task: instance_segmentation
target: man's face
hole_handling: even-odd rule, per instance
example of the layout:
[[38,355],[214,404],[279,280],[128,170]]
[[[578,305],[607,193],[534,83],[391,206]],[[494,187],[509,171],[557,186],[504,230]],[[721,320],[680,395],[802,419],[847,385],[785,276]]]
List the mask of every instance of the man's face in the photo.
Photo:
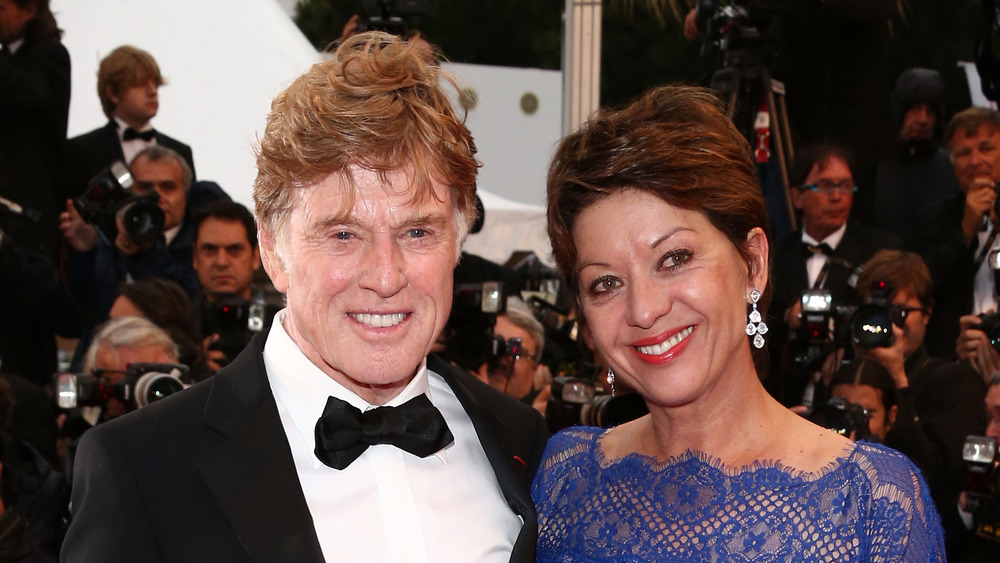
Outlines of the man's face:
[[287,308],[282,325],[311,362],[369,403],[381,404],[395,396],[410,382],[447,320],[452,300],[453,272],[459,251],[455,207],[450,189],[434,181],[433,196],[414,202],[407,169],[388,173],[389,186],[381,183],[376,173],[351,166],[347,171],[355,177],[356,188],[352,206],[348,206],[349,185],[336,173],[297,192],[295,205],[277,238],[262,230],[259,236],[262,259],[276,289],[286,295]]
[[904,115],[900,133],[901,138],[905,141],[914,140],[927,140],[932,138],[936,120],[936,114],[932,107],[925,103],[919,103],[910,107]]
[[33,4],[23,8],[19,7],[13,0],[0,0],[0,43],[8,44],[22,37],[26,26],[36,15],[36,9]]
[[906,311],[906,316],[903,327],[904,349],[904,354],[907,358],[922,345],[930,315],[917,297],[907,288],[900,288],[891,301],[891,305],[898,306]]
[[143,83],[124,87],[116,94],[109,91],[108,96],[115,105],[113,111],[115,116],[136,128],[144,127],[158,112],[158,86],[155,79],[151,78]]
[[209,217],[202,222],[198,231],[193,254],[193,265],[208,301],[215,301],[220,295],[231,294],[249,298],[253,274],[260,268],[259,250],[252,246],[243,223],[238,221]]
[[145,157],[139,157],[133,161],[131,168],[135,182],[132,190],[141,195],[151,193],[155,190],[159,197],[158,204],[165,216],[164,229],[168,230],[181,224],[184,218],[187,194],[183,184],[183,172],[181,166],[177,161],[164,159],[152,161]]
[[989,389],[984,401],[987,413],[988,424],[985,435],[1000,441],[1000,385],[992,385]]
[[[95,363],[95,369],[101,371],[107,383],[114,384],[123,380],[129,365],[136,363],[174,363],[178,360],[161,347],[157,345],[142,345],[138,346],[121,346],[113,350],[106,346],[101,346],[98,350]],[[116,399],[109,399],[104,417],[106,420],[123,415],[127,410],[124,404]]]
[[501,362],[502,373],[489,373],[489,379],[491,385],[513,397],[519,399],[531,392],[534,380],[535,364],[534,358],[537,351],[537,345],[535,341],[526,330],[515,324],[505,315],[499,315],[494,328],[494,333],[506,340],[513,338],[521,338],[522,353],[519,358],[510,358],[512,365],[508,362]]
[[[803,185],[818,185],[820,190],[796,188],[791,191],[794,206],[802,211],[802,222],[804,230],[819,242],[846,224],[852,203],[854,181],[849,167],[845,161],[833,155],[827,161],[814,165]],[[840,188],[829,189],[832,185]]]
[[993,184],[1000,176],[1000,131],[988,125],[982,125],[971,135],[967,135],[965,131],[960,129],[953,134],[950,151],[955,174],[963,193],[967,193],[972,186],[982,183]]

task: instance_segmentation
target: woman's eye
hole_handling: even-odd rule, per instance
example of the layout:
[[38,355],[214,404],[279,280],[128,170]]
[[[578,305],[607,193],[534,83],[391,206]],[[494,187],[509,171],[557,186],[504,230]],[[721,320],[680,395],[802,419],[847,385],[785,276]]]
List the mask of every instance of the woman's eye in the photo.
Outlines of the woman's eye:
[[606,276],[594,280],[590,285],[590,293],[596,295],[603,294],[618,288],[621,286],[621,281],[616,278],[610,276]]
[[687,250],[677,250],[669,253],[665,256],[662,263],[662,267],[669,269],[677,268],[690,260],[692,256],[691,252]]

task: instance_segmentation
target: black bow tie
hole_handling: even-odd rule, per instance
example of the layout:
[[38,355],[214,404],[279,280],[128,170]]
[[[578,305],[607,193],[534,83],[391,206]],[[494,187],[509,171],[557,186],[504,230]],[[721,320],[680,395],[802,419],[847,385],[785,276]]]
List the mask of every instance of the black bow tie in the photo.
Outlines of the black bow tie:
[[814,245],[803,242],[802,247],[803,256],[807,259],[815,255],[822,254],[828,256],[832,255],[834,251],[828,244],[824,243],[818,245]]
[[341,470],[347,467],[372,444],[390,444],[422,458],[433,454],[455,441],[442,415],[424,393],[397,407],[379,407],[363,412],[346,402],[330,396],[315,429],[316,439],[315,455],[326,465]]
[[140,132],[128,126],[123,133],[123,140],[128,141],[137,139],[141,139],[148,142],[154,138],[155,134],[155,130],[151,129]]

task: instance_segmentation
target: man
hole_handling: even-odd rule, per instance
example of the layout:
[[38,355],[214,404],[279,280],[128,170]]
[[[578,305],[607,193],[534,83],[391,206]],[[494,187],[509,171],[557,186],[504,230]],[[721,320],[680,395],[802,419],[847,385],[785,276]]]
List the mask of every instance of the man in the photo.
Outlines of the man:
[[194,220],[196,234],[193,252],[193,266],[198,276],[206,301],[213,302],[224,296],[230,295],[250,299],[254,273],[260,269],[260,257],[257,244],[255,220],[249,210],[241,204],[231,201],[224,200],[212,203],[201,209]]
[[940,144],[944,124],[940,118],[944,94],[944,83],[938,71],[921,68],[910,68],[901,73],[895,85],[891,100],[892,114],[897,127],[896,148],[891,158],[878,166],[876,188],[872,202],[874,206],[870,211],[873,226],[890,232],[905,240],[911,239],[916,224],[915,217],[920,210],[938,200],[956,196],[959,191],[948,152]]
[[818,368],[796,366],[792,359],[804,350],[800,339],[795,341],[801,324],[801,297],[804,291],[812,289],[830,290],[834,306],[847,305],[853,300],[852,274],[879,249],[899,247],[900,241],[890,234],[867,228],[849,219],[856,186],[850,156],[846,149],[833,145],[816,145],[799,150],[789,180],[794,187],[790,192],[792,203],[801,214],[801,229],[787,237],[776,246],[774,262],[774,297],[770,310],[775,337],[769,339],[776,346],[787,346],[773,350],[771,393],[788,406],[802,405],[803,393],[807,389],[809,373]]
[[[426,354],[448,317],[452,291],[451,278],[463,237],[473,218],[476,165],[472,137],[455,115],[440,85],[441,70],[422,61],[412,47],[387,34],[358,34],[340,45],[330,60],[313,66],[274,101],[258,154],[258,174],[254,190],[260,249],[265,269],[288,303],[270,329],[220,373],[172,398],[90,431],[82,440],[74,486],[74,517],[63,548],[64,561],[458,561],[532,561],[538,522],[528,488],[544,447],[544,423],[536,412]],[[403,431],[410,416],[417,420],[418,436]],[[399,433],[390,437],[374,427],[380,424]]]
[[[995,209],[996,193],[995,183],[1000,177],[1000,114],[990,109],[973,107],[956,114],[947,127],[945,137],[961,193],[930,205],[918,214],[913,246],[929,267],[934,282],[936,313],[928,325],[926,343],[931,355],[946,357],[956,351],[956,341],[960,334],[960,318],[997,309],[997,301],[993,270],[989,263],[990,252],[1000,247],[996,234],[997,217]],[[962,340],[958,341],[957,352],[960,357],[969,359],[985,378],[991,374],[987,349],[973,347],[975,342],[985,337],[977,328],[978,318],[962,319]]]
[[[883,249],[867,263],[858,280],[859,297],[867,301],[872,295],[873,282],[887,282],[891,293],[887,297],[898,318],[903,318],[902,326],[893,325],[894,341],[892,346],[857,350],[858,356],[873,359],[886,368],[895,383],[898,409],[895,422],[885,438],[885,444],[907,455],[923,472],[946,529],[957,533],[963,528],[954,509],[960,489],[963,474],[962,449],[966,436],[979,433],[984,424],[981,405],[986,393],[984,381],[968,364],[930,356],[923,345],[926,328],[934,313],[933,288],[930,273],[920,257],[914,253]],[[958,535],[945,533],[950,554],[956,552]]]
[[193,264],[202,287],[202,292],[194,303],[200,334],[204,335],[203,350],[212,374],[235,357],[245,347],[253,333],[268,330],[275,311],[269,311],[259,326],[252,330],[249,326],[251,290],[254,276],[261,266],[256,234],[256,223],[250,211],[241,204],[227,200],[221,200],[209,204],[202,208],[193,220],[198,234],[195,239]]
[[166,83],[154,58],[148,52],[125,44],[115,49],[102,60],[99,67],[97,90],[103,110],[109,121],[106,125],[70,140],[71,171],[73,175],[71,189],[74,196],[83,192],[92,177],[115,161],[131,162],[144,148],[155,145],[168,148],[181,155],[194,178],[194,168],[191,147],[153,129],[150,121],[158,112],[158,88]]
[[123,228],[119,228],[113,242],[101,237],[94,226],[84,223],[72,202],[68,200],[66,210],[60,217],[60,227],[71,249],[68,260],[68,276],[79,300],[89,303],[90,313],[100,321],[105,320],[116,295],[117,284],[128,279],[137,280],[160,277],[179,283],[192,297],[197,294],[200,286],[193,268],[193,254],[194,224],[188,219],[187,200],[192,178],[191,171],[180,155],[170,149],[159,146],[151,146],[140,152],[131,163],[135,193],[142,195],[155,193],[158,197],[157,202],[164,215],[163,240],[137,241],[132,239]]
[[[534,400],[539,394],[540,389],[535,389],[536,372],[548,369],[540,363],[545,344],[544,328],[524,302],[516,297],[508,297],[505,312],[497,317],[494,333],[508,342],[507,353],[494,369],[488,371],[487,376],[491,386],[527,404],[533,404]],[[519,339],[516,354],[511,354],[511,339]]]

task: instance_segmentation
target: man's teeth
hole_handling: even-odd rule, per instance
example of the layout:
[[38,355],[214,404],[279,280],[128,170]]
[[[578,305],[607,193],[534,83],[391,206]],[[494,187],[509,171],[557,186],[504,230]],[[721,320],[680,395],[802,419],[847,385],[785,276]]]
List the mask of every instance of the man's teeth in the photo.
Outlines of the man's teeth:
[[655,345],[637,347],[638,351],[646,355],[654,355],[652,356],[662,355],[679,343],[692,333],[694,327],[689,327],[677,333],[665,341]]
[[394,326],[402,322],[405,317],[405,313],[379,314],[350,314],[354,319],[363,324],[377,328],[381,328]]

